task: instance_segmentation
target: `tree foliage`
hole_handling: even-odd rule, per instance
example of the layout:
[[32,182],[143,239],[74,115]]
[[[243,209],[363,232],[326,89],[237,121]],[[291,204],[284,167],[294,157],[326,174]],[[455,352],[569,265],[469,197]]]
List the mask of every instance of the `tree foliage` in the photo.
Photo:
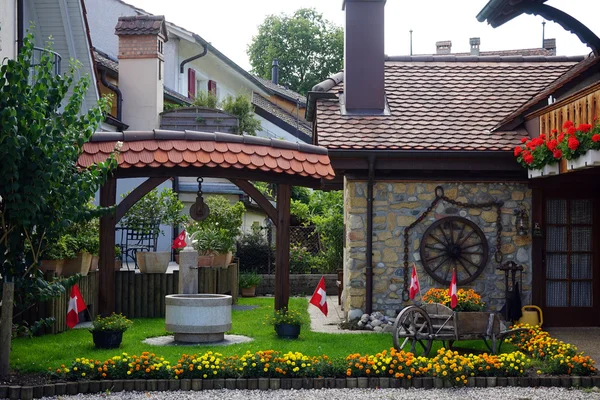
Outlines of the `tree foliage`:
[[[40,274],[36,267],[46,244],[57,239],[73,223],[89,220],[108,211],[100,208],[89,208],[88,202],[116,165],[115,157],[84,170],[78,170],[76,164],[84,143],[89,140],[108,108],[108,100],[102,98],[97,106],[84,113],[79,113],[90,79],[74,80],[76,65],[72,65],[68,72],[61,76],[54,76],[54,68],[48,47],[34,68],[32,64],[34,40],[30,34],[25,37],[22,48],[16,60],[4,60],[0,69],[0,269],[4,291],[3,295],[2,320],[0,324],[0,376],[8,372],[12,303],[12,288],[38,288],[37,295],[41,298],[65,291],[65,286],[61,282],[43,283]],[[70,89],[72,96],[66,98]]]
[[261,130],[261,124],[254,114],[254,108],[249,97],[244,94],[238,94],[236,97],[228,96],[223,100],[222,107],[224,111],[237,117],[239,125],[238,129],[234,133],[240,134],[244,133],[249,135],[256,136],[257,131]]
[[247,50],[254,73],[264,78],[270,79],[273,59],[279,59],[279,82],[286,85],[291,89],[304,95],[316,84],[322,81],[343,68],[343,29],[324,19],[322,15],[314,9],[301,8],[292,15],[269,15],[259,27],[257,35],[253,37],[252,41]]

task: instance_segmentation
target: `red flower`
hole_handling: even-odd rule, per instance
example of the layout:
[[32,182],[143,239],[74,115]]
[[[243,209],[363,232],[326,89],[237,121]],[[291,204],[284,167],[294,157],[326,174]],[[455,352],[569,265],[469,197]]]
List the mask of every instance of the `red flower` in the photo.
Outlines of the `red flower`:
[[[523,150],[520,146],[516,146],[514,150],[514,156],[517,157],[521,154]],[[600,136],[599,134],[598,136]]]
[[555,159],[560,159],[562,156],[562,151],[558,149],[553,152],[553,155]]
[[526,143],[529,139],[528,137],[525,137],[521,138],[521,143]]
[[544,142],[546,139],[547,139],[545,134],[541,134],[540,137]]
[[559,143],[563,141],[565,134],[564,132],[561,132],[558,137],[558,141]]
[[570,137],[568,140],[568,147],[573,151],[574,151],[578,148],[580,143],[579,142],[575,137]]
[[568,129],[568,128],[573,126],[574,125],[572,121],[566,120],[568,121],[565,121],[563,125],[563,129]]
[[600,134],[594,134],[592,137],[592,141],[595,142],[599,142],[600,140]]
[[556,134],[558,132],[557,129],[552,129],[551,133],[552,132],[554,134]]
[[534,158],[531,154],[527,154],[523,156],[523,159],[526,164],[532,164],[534,160]]
[[551,151],[555,151],[556,148],[558,144],[557,140],[554,139],[547,142],[547,148]]
[[568,126],[567,133],[570,135],[574,135],[576,132],[576,128],[574,126],[570,126],[569,128]]
[[577,128],[578,131],[586,132],[586,133],[590,131],[592,127],[592,125],[588,124],[580,124]]

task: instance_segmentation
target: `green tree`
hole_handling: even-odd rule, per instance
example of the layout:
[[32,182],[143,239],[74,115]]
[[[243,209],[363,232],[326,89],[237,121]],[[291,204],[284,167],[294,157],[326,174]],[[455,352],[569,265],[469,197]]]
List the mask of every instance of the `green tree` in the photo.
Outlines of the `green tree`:
[[[88,77],[75,82],[75,64],[62,76],[55,76],[49,51],[44,52],[36,67],[31,67],[34,41],[30,33],[24,40],[23,46],[16,60],[5,60],[0,68],[0,271],[2,282],[2,313],[0,319],[0,376],[7,375],[9,366],[14,288],[30,285],[37,287],[47,285],[49,290],[65,291],[65,287],[58,282],[45,284],[37,268],[39,257],[48,242],[56,240],[72,223],[89,220],[110,210],[89,208],[88,202],[116,165],[115,157],[83,171],[75,167],[84,143],[88,141],[102,119],[109,102],[103,99],[86,113],[79,113],[89,84]],[[66,98],[70,88],[73,94]]]
[[304,95],[316,84],[322,81],[343,68],[343,29],[324,19],[322,15],[314,9],[301,8],[292,15],[269,15],[259,27],[257,35],[253,37],[252,41],[247,50],[252,68],[254,73],[264,78],[270,78],[273,59],[279,59],[279,80],[291,89]]
[[222,101],[222,110],[238,118],[239,127],[234,133],[240,134],[244,133],[249,135],[256,136],[257,131],[261,129],[260,121],[254,116],[254,108],[248,96],[244,94],[238,94],[236,97],[228,96]]
[[217,96],[211,92],[207,91],[199,91],[193,101],[191,106],[206,108],[210,108],[215,109],[219,108],[219,104]]

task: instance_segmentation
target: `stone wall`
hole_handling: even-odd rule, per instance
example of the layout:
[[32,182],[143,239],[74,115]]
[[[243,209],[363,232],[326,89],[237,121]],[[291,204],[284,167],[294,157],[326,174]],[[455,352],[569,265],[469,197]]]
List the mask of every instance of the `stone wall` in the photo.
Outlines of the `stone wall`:
[[[501,239],[503,262],[511,260],[524,265],[522,294],[523,304],[529,304],[531,296],[531,236],[520,236],[516,234],[513,210],[521,204],[531,213],[531,193],[526,184],[516,183],[406,182],[398,181],[381,181],[374,184],[373,223],[373,311],[380,311],[392,317],[406,304],[402,301],[403,281],[404,228],[413,223],[431,204],[435,197],[435,186],[442,186],[448,198],[465,203],[482,203],[498,200],[505,201],[501,211],[503,228]],[[415,261],[423,294],[431,287],[446,287],[430,278],[420,262],[419,245],[425,231],[434,221],[447,216],[462,216],[474,222],[485,234],[489,247],[489,258],[483,273],[466,287],[475,289],[483,298],[490,310],[499,310],[504,303],[504,273],[497,271],[493,256],[496,249],[496,208],[485,210],[470,208],[461,208],[441,200],[432,212],[419,224],[411,230],[409,238],[409,264]],[[344,288],[343,299],[344,309],[351,318],[363,312],[365,306],[366,232],[367,182],[345,180],[344,191],[346,234],[346,245],[344,253]]]

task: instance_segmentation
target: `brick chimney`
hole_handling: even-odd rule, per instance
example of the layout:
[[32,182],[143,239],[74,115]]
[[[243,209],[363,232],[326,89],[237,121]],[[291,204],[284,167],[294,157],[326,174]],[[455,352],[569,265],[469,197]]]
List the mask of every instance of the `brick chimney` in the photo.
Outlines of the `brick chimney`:
[[436,54],[441,55],[447,54],[451,54],[452,41],[439,41],[437,42],[436,43]]
[[119,17],[114,33],[119,37],[118,55],[119,63],[119,87],[123,95],[123,122],[129,125],[130,130],[151,130],[159,127],[159,113],[163,111],[164,81],[164,58],[163,53],[164,43],[168,40],[164,16],[141,16]]
[[556,55],[556,39],[554,38],[550,38],[552,39],[544,39],[543,44],[543,48],[552,52],[552,55]]
[[344,50],[344,98],[343,105],[347,113],[376,114],[382,114],[386,110],[385,91],[385,79],[384,72],[385,64],[384,41],[384,9],[386,0],[344,0],[343,7],[345,11]]
[[470,38],[469,44],[470,42],[470,54],[475,56],[479,56],[480,54],[480,38],[478,37],[473,37],[475,38]]

